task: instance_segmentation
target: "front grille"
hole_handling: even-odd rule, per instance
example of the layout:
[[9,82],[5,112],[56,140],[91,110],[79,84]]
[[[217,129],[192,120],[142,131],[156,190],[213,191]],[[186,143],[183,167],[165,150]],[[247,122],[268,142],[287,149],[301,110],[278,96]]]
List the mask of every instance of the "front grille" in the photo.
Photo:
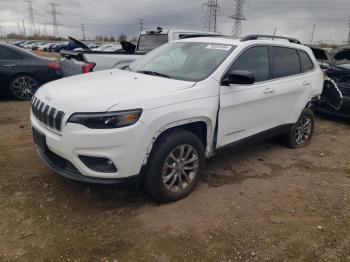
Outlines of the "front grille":
[[59,131],[61,131],[62,125],[62,121],[65,114],[64,112],[57,109],[46,104],[35,97],[34,97],[32,101],[32,111],[34,115],[39,121],[48,126]]

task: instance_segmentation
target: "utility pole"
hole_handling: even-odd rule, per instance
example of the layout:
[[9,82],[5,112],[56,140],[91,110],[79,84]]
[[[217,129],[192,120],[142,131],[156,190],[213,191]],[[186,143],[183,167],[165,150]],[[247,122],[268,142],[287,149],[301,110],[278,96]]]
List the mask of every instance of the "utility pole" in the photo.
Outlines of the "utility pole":
[[143,30],[144,26],[144,20],[142,17],[140,20],[139,18],[140,32],[144,31]]
[[349,18],[349,31],[348,36],[347,43],[350,44],[350,16]]
[[24,2],[28,4],[28,9],[27,7],[29,21],[30,27],[30,34],[33,35],[34,35],[36,30],[35,29],[35,22],[36,18],[35,18],[33,5],[34,1],[32,0],[24,0]]
[[26,37],[26,33],[25,22],[23,18],[22,23],[23,27],[23,31],[24,37]]
[[206,17],[204,25],[204,27],[207,31],[212,32],[217,32],[217,22],[218,12],[220,7],[218,4],[218,0],[207,0],[207,2],[203,3],[203,6],[206,7]]
[[85,37],[85,25],[83,24],[81,24],[81,27],[83,36],[83,40],[87,39]]
[[313,42],[315,30],[316,24],[313,25],[313,30],[311,34],[310,40],[310,44],[314,43]]
[[234,12],[232,16],[228,17],[234,20],[233,30],[232,31],[232,35],[237,38],[238,37],[241,35],[242,31],[242,22],[243,20],[247,20],[248,19],[244,17],[243,12],[243,5],[245,4],[246,0],[235,0],[234,8]]
[[59,35],[58,26],[61,24],[59,24],[57,19],[57,15],[61,15],[61,13],[57,11],[57,8],[55,8],[59,5],[54,1],[56,0],[52,0],[52,2],[48,4],[52,10],[48,11],[48,14],[52,15],[52,20],[53,32],[53,36],[57,38],[59,37]]

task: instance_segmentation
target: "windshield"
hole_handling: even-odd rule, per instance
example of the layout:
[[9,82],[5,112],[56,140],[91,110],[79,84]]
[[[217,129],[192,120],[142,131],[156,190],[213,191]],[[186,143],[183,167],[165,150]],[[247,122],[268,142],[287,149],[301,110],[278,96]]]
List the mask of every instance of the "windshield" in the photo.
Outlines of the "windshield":
[[231,45],[226,45],[206,43],[178,42],[174,42],[163,46],[151,52],[142,58],[136,61],[129,66],[129,70],[136,72],[145,73],[162,77],[166,77],[174,79],[190,81],[199,81],[203,80],[213,73],[217,68],[228,56],[236,47]]
[[166,34],[147,34],[143,35],[140,35],[139,39],[138,48],[139,51],[151,51],[164,44],[168,42],[168,35]]

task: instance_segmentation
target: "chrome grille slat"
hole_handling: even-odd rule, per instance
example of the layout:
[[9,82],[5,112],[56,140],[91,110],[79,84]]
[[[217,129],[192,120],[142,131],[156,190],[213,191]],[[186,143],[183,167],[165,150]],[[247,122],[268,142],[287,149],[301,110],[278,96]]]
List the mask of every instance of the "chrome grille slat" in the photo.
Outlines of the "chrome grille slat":
[[38,99],[38,98],[34,97],[32,101],[32,112],[35,117],[41,122],[45,125],[57,130],[57,131],[61,131],[62,126],[62,122],[65,114],[64,112],[57,109],[46,104]]

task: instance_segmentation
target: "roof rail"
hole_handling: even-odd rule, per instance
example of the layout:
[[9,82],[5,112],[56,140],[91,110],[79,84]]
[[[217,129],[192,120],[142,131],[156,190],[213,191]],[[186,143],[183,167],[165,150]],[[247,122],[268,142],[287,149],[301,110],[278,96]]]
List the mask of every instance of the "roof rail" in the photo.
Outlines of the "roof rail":
[[292,43],[299,44],[301,44],[302,43],[298,40],[294,38],[280,36],[268,35],[247,35],[241,39],[242,42],[252,40],[258,40],[260,38],[271,38],[272,40],[275,39],[283,39],[287,40]]
[[187,34],[181,37],[180,39],[196,38],[197,37],[222,37],[225,35],[213,34],[197,33],[192,34],[190,33],[188,34]]

